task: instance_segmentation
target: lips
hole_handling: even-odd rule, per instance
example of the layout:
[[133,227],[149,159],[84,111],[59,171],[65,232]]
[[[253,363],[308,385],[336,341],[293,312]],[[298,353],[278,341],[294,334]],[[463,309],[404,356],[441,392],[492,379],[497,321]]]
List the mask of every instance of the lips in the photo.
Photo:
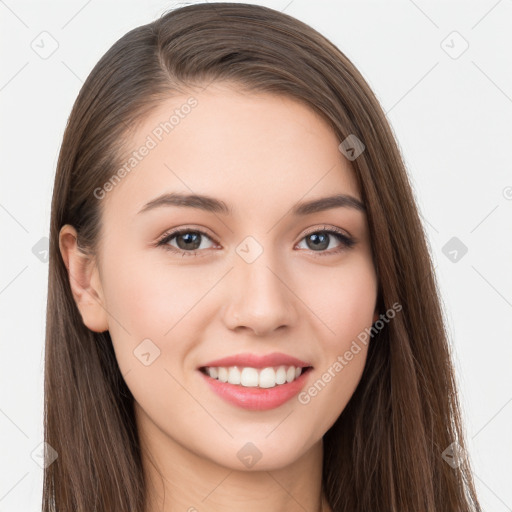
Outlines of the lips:
[[200,375],[204,381],[215,394],[230,404],[240,408],[252,411],[265,411],[279,407],[289,401],[298,394],[305,385],[309,378],[311,372],[307,371],[292,382],[266,389],[251,387],[245,387],[222,382],[202,374]]
[[260,355],[251,353],[244,353],[226,357],[208,362],[197,369],[208,367],[228,367],[232,366],[258,368],[262,368],[278,366],[293,366],[303,368],[312,366],[311,364],[292,356],[282,353],[275,352],[273,353],[264,355]]
[[238,407],[254,411],[262,411],[279,407],[290,400],[299,393],[309,379],[310,373],[313,367],[307,362],[283,353],[274,353],[263,355],[246,353],[231,356],[211,361],[198,368],[202,378],[212,391],[224,400]]

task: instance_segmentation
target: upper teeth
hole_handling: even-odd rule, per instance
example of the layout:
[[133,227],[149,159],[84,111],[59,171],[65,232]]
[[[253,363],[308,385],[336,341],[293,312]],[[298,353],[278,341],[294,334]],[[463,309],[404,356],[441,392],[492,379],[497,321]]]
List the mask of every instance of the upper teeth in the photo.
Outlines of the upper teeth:
[[248,367],[241,368],[235,366],[231,367],[207,367],[206,370],[210,377],[214,378],[222,382],[249,387],[269,388],[278,385],[291,382],[300,376],[302,371],[301,367],[288,366],[270,367],[259,369]]

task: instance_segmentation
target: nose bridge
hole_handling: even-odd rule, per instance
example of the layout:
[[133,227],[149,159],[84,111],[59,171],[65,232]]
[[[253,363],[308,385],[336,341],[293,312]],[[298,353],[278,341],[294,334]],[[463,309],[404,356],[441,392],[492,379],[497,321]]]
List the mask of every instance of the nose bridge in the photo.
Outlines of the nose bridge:
[[285,266],[279,262],[275,249],[267,246],[271,237],[267,237],[265,243],[248,236],[235,248],[234,269],[231,276],[233,292],[230,296],[230,304],[226,311],[226,323],[232,328],[243,326],[252,330],[258,334],[268,333],[284,325],[291,325],[296,320],[296,312],[294,307],[293,294],[286,284],[289,277],[284,270]]

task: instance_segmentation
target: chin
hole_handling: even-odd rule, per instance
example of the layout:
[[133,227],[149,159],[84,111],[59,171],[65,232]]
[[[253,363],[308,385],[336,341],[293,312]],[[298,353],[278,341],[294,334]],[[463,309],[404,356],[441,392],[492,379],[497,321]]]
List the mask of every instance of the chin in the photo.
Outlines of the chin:
[[294,463],[304,455],[315,443],[307,443],[303,433],[298,428],[292,427],[300,437],[288,436],[290,425],[285,426],[286,420],[275,430],[284,429],[279,435],[276,430],[268,435],[268,430],[251,433],[247,432],[243,435],[237,435],[229,442],[229,446],[224,444],[221,453],[210,453],[209,458],[215,463],[235,471],[271,471],[284,468]]

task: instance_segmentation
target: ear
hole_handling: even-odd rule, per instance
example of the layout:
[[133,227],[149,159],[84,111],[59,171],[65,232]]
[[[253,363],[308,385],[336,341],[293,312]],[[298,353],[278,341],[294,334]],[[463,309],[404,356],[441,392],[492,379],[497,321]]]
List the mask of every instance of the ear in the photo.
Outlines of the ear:
[[103,332],[108,330],[108,318],[98,268],[93,258],[82,251],[77,244],[77,234],[75,228],[70,225],[64,225],[61,229],[59,235],[59,246],[62,257],[68,272],[69,280],[73,296],[81,315],[84,324],[91,330],[95,332]]
[[373,320],[373,324],[374,323],[379,319],[379,314],[377,309],[375,309]]

